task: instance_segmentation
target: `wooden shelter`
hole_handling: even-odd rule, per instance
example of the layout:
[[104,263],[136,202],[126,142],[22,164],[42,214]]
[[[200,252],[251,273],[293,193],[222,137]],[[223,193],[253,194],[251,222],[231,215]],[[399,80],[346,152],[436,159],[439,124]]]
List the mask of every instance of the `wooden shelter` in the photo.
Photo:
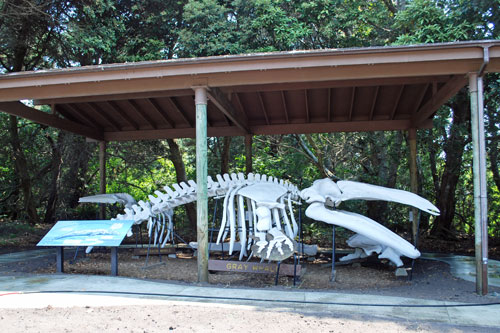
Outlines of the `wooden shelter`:
[[[209,272],[203,257],[208,257],[207,245],[206,178],[206,136],[250,136],[255,135],[350,131],[408,130],[414,147],[417,129],[430,128],[436,110],[466,85],[470,85],[475,155],[477,214],[476,243],[483,246],[476,255],[478,266],[478,290],[484,289],[484,270],[487,264],[487,251],[484,247],[486,218],[484,135],[482,121],[482,75],[486,72],[500,72],[500,41],[473,41],[467,42],[405,46],[280,52],[114,64],[7,74],[0,76],[0,111],[81,135],[102,142],[111,141],[197,137],[197,182],[200,187],[198,205],[199,279],[206,282]],[[21,100],[32,100],[34,106],[27,105]],[[42,110],[39,105],[51,106]]]

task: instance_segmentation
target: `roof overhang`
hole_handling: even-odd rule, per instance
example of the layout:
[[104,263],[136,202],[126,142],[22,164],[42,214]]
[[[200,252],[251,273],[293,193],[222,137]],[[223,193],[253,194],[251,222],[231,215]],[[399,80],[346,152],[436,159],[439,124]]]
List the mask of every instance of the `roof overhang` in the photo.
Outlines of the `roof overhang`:
[[[116,64],[7,74],[0,76],[0,110],[12,114],[99,140],[123,140],[191,137],[195,136],[194,95],[193,87],[204,86],[209,88],[208,136],[224,136],[254,134],[276,134],[351,131],[400,130],[429,127],[437,109],[467,84],[470,72],[500,72],[500,41],[475,41],[453,43],[406,46],[281,52]],[[33,100],[36,105],[50,105],[52,112],[45,112],[20,104],[19,100]]]

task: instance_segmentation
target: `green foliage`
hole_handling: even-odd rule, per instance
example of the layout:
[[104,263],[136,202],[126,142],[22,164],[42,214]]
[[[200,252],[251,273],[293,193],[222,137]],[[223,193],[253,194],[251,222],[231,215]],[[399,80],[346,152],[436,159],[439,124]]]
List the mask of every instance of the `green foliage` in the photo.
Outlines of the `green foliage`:
[[184,27],[179,34],[179,43],[177,51],[180,57],[196,57],[238,53],[240,50],[236,30],[236,23],[233,18],[231,10],[215,0],[190,0],[184,7],[183,19],[184,23]]
[[466,20],[462,20],[461,14],[451,10],[453,3],[448,1],[422,0],[414,0],[409,3],[407,9],[398,13],[395,18],[395,29],[403,32],[396,38],[396,44],[436,43],[441,42],[450,42],[470,39],[474,32],[477,22]]

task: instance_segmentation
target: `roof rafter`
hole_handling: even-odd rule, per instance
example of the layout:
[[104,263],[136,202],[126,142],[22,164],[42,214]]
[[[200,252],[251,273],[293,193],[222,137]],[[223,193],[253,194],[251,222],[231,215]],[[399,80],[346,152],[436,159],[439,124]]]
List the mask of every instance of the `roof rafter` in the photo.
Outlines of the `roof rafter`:
[[168,97],[167,99],[171,105],[173,110],[179,115],[180,115],[183,120],[191,127],[194,127],[192,122],[187,117],[182,110],[182,108],[174,97]]
[[270,124],[269,121],[268,115],[264,104],[262,96],[260,92],[257,92],[258,97],[260,104],[262,110],[265,118],[266,124],[268,125]]
[[74,115],[85,123],[90,127],[96,128],[100,129],[101,125],[99,127],[95,120],[91,117],[84,111],[77,106],[73,104],[65,104],[64,106],[73,111]]
[[310,121],[310,114],[308,98],[308,91],[306,88],[304,91],[305,106],[306,120],[307,123],[311,122]]
[[438,108],[454,95],[462,88],[467,84],[468,80],[467,76],[463,75],[455,75],[430,98],[416,113],[412,115],[411,122],[417,127],[436,112]]
[[411,113],[412,115],[412,116],[418,111],[428,89],[430,85],[429,83],[428,83],[424,85],[424,86],[416,100],[415,106]]
[[350,105],[348,119],[350,121],[352,120],[352,116],[354,107],[354,104],[356,92],[356,87],[354,86],[353,85],[352,90],[350,102]]
[[376,86],[372,101],[371,109],[370,110],[369,119],[372,120],[373,120],[373,117],[375,108],[377,101],[379,90],[380,86]]
[[281,96],[284,108],[285,117],[287,125],[289,123],[289,119],[287,103],[286,100],[285,91],[282,90],[281,92]]
[[332,105],[331,101],[332,89],[330,88],[328,88],[327,101],[327,121],[330,122],[331,120],[331,105]]
[[149,98],[148,98],[144,100],[146,101],[146,102],[151,108],[153,110],[158,114],[160,115],[163,120],[167,123],[169,127],[174,128],[173,122],[172,121],[168,116],[166,112],[162,109],[156,101],[156,100]]
[[70,121],[70,120],[61,118],[27,106],[19,102],[2,102],[0,105],[0,110],[9,114],[27,119],[44,125],[53,127],[62,130],[74,133],[100,141],[104,140],[103,133],[94,128],[92,128]]
[[157,129],[157,125],[156,124],[141,108],[137,103],[135,100],[126,100],[125,102],[131,106],[134,111],[152,127],[154,128],[152,129]]
[[207,94],[208,97],[216,107],[238,127],[243,130],[247,134],[251,134],[250,130],[248,127],[248,120],[245,114],[237,110],[231,103],[220,89],[212,87],[208,89]]
[[405,86],[403,85],[401,85],[395,100],[393,106],[390,117],[391,120],[393,120],[395,116],[397,109],[399,105],[399,102],[404,90]]
[[97,116],[103,120],[109,125],[116,131],[119,131],[120,129],[118,125],[107,113],[103,112],[93,103],[86,103],[89,107]]
[[116,112],[117,112],[120,117],[131,126],[136,130],[140,129],[136,122],[132,119],[113,101],[108,101],[110,102],[105,102]]

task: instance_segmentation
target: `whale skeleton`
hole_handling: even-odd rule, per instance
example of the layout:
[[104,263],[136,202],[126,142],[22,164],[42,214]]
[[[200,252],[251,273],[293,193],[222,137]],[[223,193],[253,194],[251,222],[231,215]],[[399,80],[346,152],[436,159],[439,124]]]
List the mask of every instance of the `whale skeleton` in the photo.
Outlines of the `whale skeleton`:
[[357,233],[347,240],[348,245],[355,248],[355,252],[340,259],[342,261],[365,257],[375,253],[379,254],[380,259],[388,259],[398,267],[404,265],[399,257],[404,256],[415,259],[419,257],[420,253],[413,245],[385,227],[373,220],[362,215],[337,209],[340,204],[344,201],[357,199],[368,200],[381,200],[395,202],[412,206],[433,215],[439,215],[439,209],[427,200],[411,192],[351,181],[341,181],[333,182],[329,178],[314,181],[312,186],[301,191],[301,196],[309,205],[305,212],[306,216],[312,219],[343,227]]
[[[221,226],[217,238],[217,245],[229,236],[229,253],[232,254],[237,240],[240,244],[239,260],[246,256],[255,256],[272,260],[280,260],[291,256],[295,249],[293,239],[297,236],[298,226],[293,213],[293,204],[300,200],[299,189],[288,181],[264,175],[250,173],[246,177],[241,173],[216,175],[216,182],[208,176],[208,197],[224,198]],[[158,242],[163,247],[173,234],[173,209],[178,206],[197,201],[197,185],[194,181],[190,181],[163,187],[163,191],[155,191],[153,195],[148,195],[149,201],[143,201],[135,202],[131,196],[125,198],[126,194],[104,194],[80,198],[80,202],[91,202],[110,203],[119,202],[125,204],[124,213],[118,215],[113,219],[124,220],[134,220],[136,225],[147,221],[149,237],[154,237],[154,245]]]
[[[413,245],[383,226],[365,216],[337,209],[343,201],[359,199],[366,200],[386,200],[409,205],[438,216],[439,210],[427,200],[410,192],[350,181],[333,181],[329,179],[316,180],[312,186],[301,191],[290,182],[264,175],[249,173],[246,177],[242,173],[217,175],[215,181],[209,176],[207,185],[208,197],[223,198],[223,205],[221,223],[217,237],[217,244],[222,243],[229,235],[229,254],[233,254],[235,242],[239,241],[240,259],[254,255],[263,259],[282,260],[292,255],[296,248],[294,240],[298,232],[298,226],[294,216],[293,206],[303,200],[310,204],[306,211],[306,216],[319,221],[340,226],[357,233],[348,240],[348,244],[356,249],[354,253],[340,259],[346,260],[368,256],[373,253],[378,253],[380,258],[386,258],[399,267],[402,263],[400,256],[416,258],[421,254]],[[106,194],[81,198],[81,202],[121,202],[125,204],[125,214],[120,214],[114,219],[123,220],[134,220],[137,225],[147,221],[149,237],[154,237],[154,243],[163,246],[173,237],[173,208],[196,201],[197,185],[193,180],[169,186],[148,196],[149,201],[131,202],[130,196],[124,199],[124,194]]]

